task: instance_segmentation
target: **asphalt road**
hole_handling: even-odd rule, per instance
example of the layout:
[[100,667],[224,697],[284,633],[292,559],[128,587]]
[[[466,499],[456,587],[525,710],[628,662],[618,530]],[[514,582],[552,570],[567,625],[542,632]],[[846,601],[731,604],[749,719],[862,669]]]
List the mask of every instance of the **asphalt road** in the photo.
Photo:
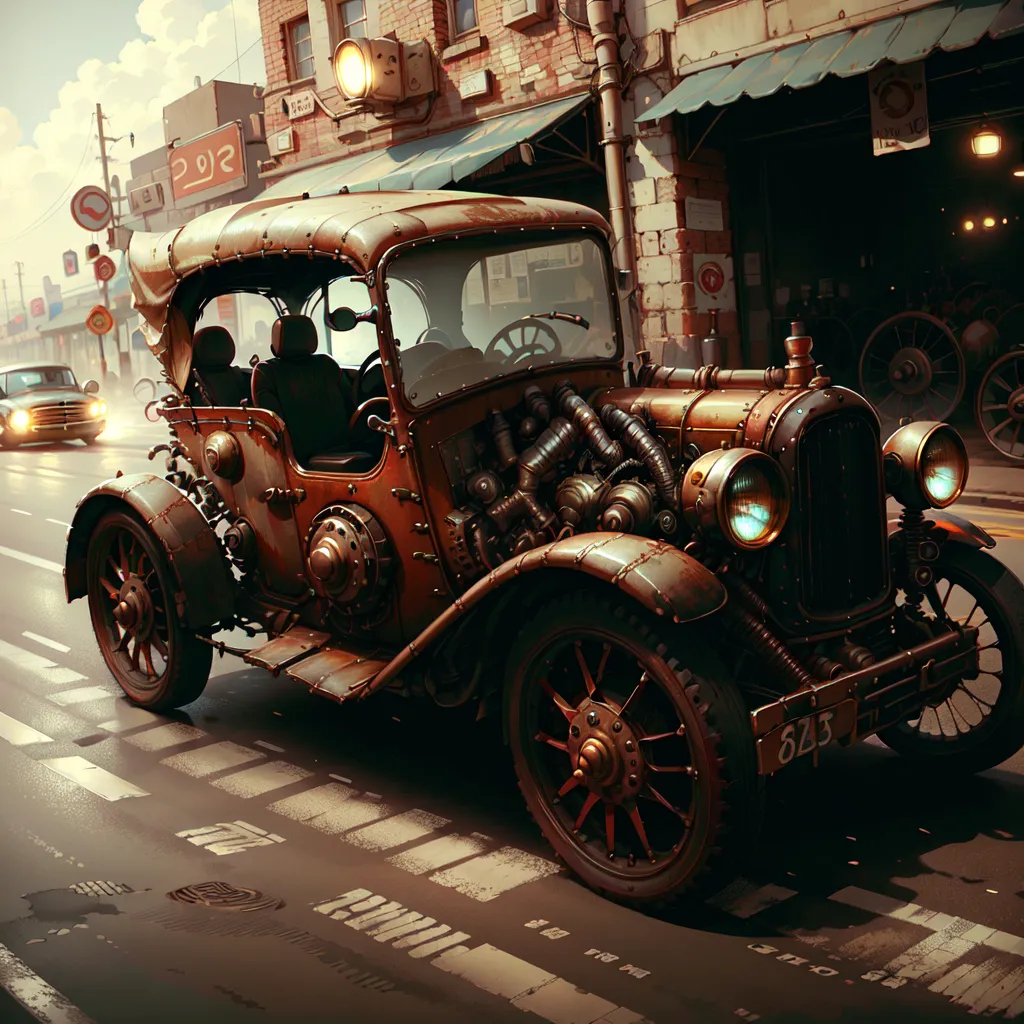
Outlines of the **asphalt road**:
[[[745,878],[705,906],[653,917],[605,902],[559,872],[521,804],[506,752],[488,729],[382,697],[364,707],[340,707],[229,658],[217,662],[205,696],[178,715],[162,718],[128,706],[104,670],[82,601],[66,606],[60,576],[66,525],[81,494],[104,477],[147,468],[145,452],[163,433],[115,426],[94,450],[72,443],[0,454],[0,1020],[114,1024],[201,1022],[501,1022],[712,1024],[728,1021],[953,1021],[976,1015],[1024,1017],[1024,757],[953,788],[916,782],[888,750],[875,742],[823,757],[819,770],[773,786],[768,832]],[[996,554],[1024,574],[1024,516],[978,509],[977,520],[999,538]],[[246,913],[179,902],[169,892],[223,882],[264,909]]]

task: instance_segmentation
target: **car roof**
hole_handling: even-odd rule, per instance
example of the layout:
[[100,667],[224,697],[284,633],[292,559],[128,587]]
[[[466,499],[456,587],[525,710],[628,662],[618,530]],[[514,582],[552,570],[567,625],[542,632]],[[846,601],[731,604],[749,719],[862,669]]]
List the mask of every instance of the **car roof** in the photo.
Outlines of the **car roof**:
[[0,366],[0,374],[24,371],[29,370],[37,370],[42,368],[53,369],[58,369],[72,371],[68,365],[44,360],[42,361],[30,362],[11,364],[4,366]]

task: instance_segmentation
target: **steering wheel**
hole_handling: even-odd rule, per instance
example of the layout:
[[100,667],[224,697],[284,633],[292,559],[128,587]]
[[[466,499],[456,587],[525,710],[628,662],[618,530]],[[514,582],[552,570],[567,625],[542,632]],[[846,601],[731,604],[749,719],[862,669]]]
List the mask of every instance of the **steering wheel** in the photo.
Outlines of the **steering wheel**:
[[362,383],[365,375],[374,362],[381,358],[380,350],[376,349],[369,354],[361,363],[352,386],[352,393],[351,395],[353,408],[360,405],[359,397],[361,392]]
[[484,353],[485,359],[504,358],[506,362],[515,365],[537,354],[556,356],[561,355],[562,349],[558,335],[548,323],[536,317],[524,317],[509,324],[500,330],[490,341]]
[[385,396],[375,396],[368,399],[356,408],[351,417],[349,423],[349,434],[353,432],[358,422],[371,407],[380,404],[387,406],[389,419],[391,409],[390,400]]
[[417,338],[414,344],[418,345],[425,342],[436,342],[441,344],[450,349],[454,348],[454,344],[450,336],[443,329],[432,326],[426,328]]

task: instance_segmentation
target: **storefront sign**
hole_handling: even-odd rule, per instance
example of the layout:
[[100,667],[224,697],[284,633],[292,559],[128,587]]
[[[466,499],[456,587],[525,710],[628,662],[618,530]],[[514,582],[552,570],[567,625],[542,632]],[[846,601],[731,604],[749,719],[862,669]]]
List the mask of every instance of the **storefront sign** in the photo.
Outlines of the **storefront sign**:
[[734,311],[736,306],[733,263],[732,256],[725,254],[696,254],[693,256],[696,305],[697,312],[706,312],[713,308],[723,311]]
[[684,201],[685,219],[685,225],[688,230],[724,231],[723,208],[721,200],[686,197]]
[[162,185],[158,181],[132,189],[129,193],[129,205],[132,213],[142,213],[162,209],[164,205],[164,197]]
[[284,98],[288,119],[295,120],[312,115],[316,108],[316,100],[312,90],[304,90]]
[[170,162],[173,194],[176,202],[203,201],[244,188],[247,183],[247,170],[241,124],[233,122],[170,150]]
[[923,61],[911,64],[872,69],[868,76],[871,114],[871,124],[874,156],[930,145],[925,69]]

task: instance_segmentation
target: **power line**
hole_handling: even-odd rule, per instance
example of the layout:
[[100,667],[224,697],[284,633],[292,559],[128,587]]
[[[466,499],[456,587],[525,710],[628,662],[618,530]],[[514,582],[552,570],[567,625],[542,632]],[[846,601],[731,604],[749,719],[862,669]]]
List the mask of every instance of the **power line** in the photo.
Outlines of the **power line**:
[[[244,56],[262,41],[262,37],[260,36],[255,39],[246,49],[239,54],[236,55],[236,59],[232,61],[223,69],[213,76],[214,79],[219,79],[224,73],[230,69],[232,65],[237,65],[241,56]],[[239,78],[240,76],[240,68],[239,70]]]

